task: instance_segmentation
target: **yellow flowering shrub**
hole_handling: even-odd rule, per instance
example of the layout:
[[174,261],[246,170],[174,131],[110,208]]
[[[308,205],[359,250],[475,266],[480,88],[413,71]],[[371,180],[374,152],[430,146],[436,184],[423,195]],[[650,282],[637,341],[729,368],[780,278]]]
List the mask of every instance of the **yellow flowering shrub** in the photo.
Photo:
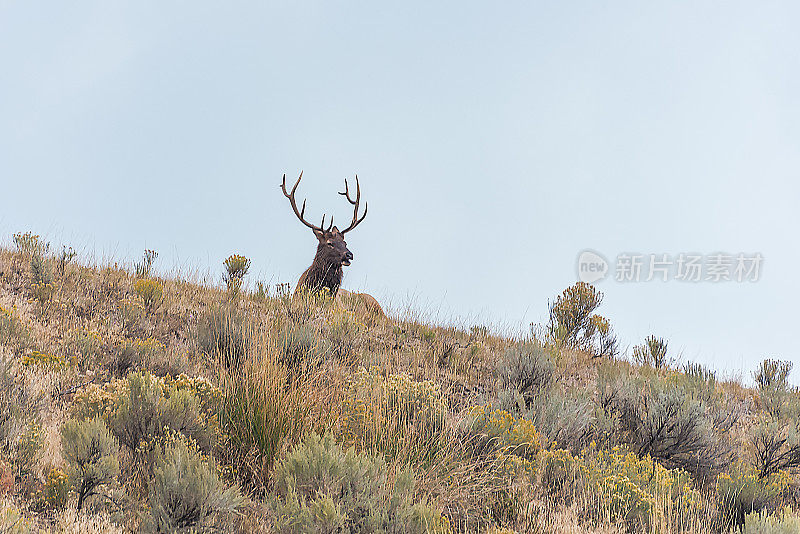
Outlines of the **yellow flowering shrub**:
[[743,463],[734,466],[727,472],[721,474],[717,477],[716,490],[717,499],[723,523],[730,526],[743,524],[746,515],[752,513],[761,511],[769,505],[780,503],[780,499],[786,494],[791,482],[791,478],[784,470],[764,478],[760,478],[756,469]]
[[244,276],[248,273],[251,264],[251,260],[242,255],[233,254],[224,261],[225,272],[223,274],[223,279],[232,295],[236,295],[241,288]]
[[23,474],[31,472],[34,468],[36,463],[36,459],[44,443],[44,436],[41,424],[34,420],[27,423],[17,441],[13,446],[11,451],[12,455],[12,462]]
[[174,378],[168,375],[163,378],[165,387],[170,388],[174,387],[176,391],[186,390],[190,391],[200,399],[204,408],[213,409],[221,398],[222,394],[221,390],[210,381],[204,377],[191,377],[185,374],[181,374]]
[[36,351],[32,351],[30,355],[23,356],[21,360],[21,364],[26,367],[32,367],[39,366],[59,369],[64,368],[71,364],[73,362],[64,357]]
[[655,520],[663,518],[662,504],[668,502],[679,510],[671,515],[677,518],[693,516],[701,503],[701,496],[698,490],[693,487],[690,474],[680,469],[666,469],[647,455],[641,458],[629,451],[615,447],[610,450],[589,451],[580,459],[580,469],[591,491],[599,501],[599,508],[608,513],[613,521],[623,521],[630,525],[648,526]]
[[42,256],[46,255],[49,252],[50,244],[42,239],[40,235],[29,232],[17,233],[13,234],[13,240],[18,252],[28,255],[36,254]]
[[52,300],[55,289],[54,284],[49,282],[35,282],[31,284],[31,291],[34,298],[37,301],[43,306]]
[[142,300],[145,310],[149,313],[151,313],[157,309],[161,302],[163,297],[163,286],[159,281],[151,279],[139,279],[134,284],[134,291]]
[[152,337],[144,339],[124,339],[117,348],[116,353],[116,371],[121,374],[132,368],[148,368],[159,367],[166,359],[167,348],[164,344]]
[[11,506],[5,503],[0,503],[0,531],[4,534],[28,534],[34,532],[34,523],[30,520],[25,518],[22,513],[17,507]]
[[44,485],[36,492],[34,508],[40,511],[62,509],[66,506],[68,498],[72,488],[67,474],[62,469],[54,468],[49,471]]
[[78,390],[73,397],[72,414],[79,419],[91,419],[99,416],[107,419],[114,409],[121,380],[117,379],[108,382],[102,385],[96,384],[90,384]]
[[78,391],[74,397],[73,414],[77,419],[89,419],[101,416],[122,444],[135,451],[150,451],[169,429],[177,430],[207,446],[212,439],[218,438],[217,431],[216,405],[221,395],[221,391],[204,378],[181,375],[176,378],[155,376],[146,372],[131,373],[124,379],[112,380],[102,385],[91,384]]
[[444,439],[445,421],[447,405],[437,384],[431,381],[416,381],[404,373],[382,376],[376,368],[369,370],[362,368],[350,380],[349,393],[343,401],[340,428],[341,438],[350,445],[370,450],[379,450],[393,457],[403,456],[407,458],[430,459],[438,450]]
[[505,410],[497,410],[491,411],[485,406],[476,406],[471,408],[467,416],[467,424],[470,432],[483,438],[483,445],[525,458],[535,460],[542,447],[542,437],[535,427],[533,423],[522,417],[518,419]]
[[572,455],[570,451],[563,449],[557,449],[549,450],[545,449],[540,452],[538,460],[538,482],[546,491],[552,494],[563,491],[564,488],[569,486],[579,474],[577,459]]
[[609,321],[605,318],[593,313],[602,304],[603,294],[590,284],[579,282],[565,290],[550,304],[550,319],[546,327],[548,336],[555,343],[562,346],[584,350],[599,355],[612,355],[616,350],[615,344]]

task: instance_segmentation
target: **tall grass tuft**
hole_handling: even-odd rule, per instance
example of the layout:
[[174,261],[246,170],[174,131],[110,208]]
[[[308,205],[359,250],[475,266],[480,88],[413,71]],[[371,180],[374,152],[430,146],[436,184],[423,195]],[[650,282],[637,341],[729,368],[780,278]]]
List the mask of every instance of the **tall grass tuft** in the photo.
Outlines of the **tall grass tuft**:
[[307,425],[308,401],[305,397],[302,379],[291,380],[286,368],[271,357],[257,357],[247,360],[239,369],[224,369],[220,375],[220,387],[222,392],[218,410],[218,422],[223,433],[221,454],[225,459],[227,464],[232,466],[239,480],[249,489],[259,493],[263,492],[269,483],[269,475],[276,458],[286,445],[297,442]]

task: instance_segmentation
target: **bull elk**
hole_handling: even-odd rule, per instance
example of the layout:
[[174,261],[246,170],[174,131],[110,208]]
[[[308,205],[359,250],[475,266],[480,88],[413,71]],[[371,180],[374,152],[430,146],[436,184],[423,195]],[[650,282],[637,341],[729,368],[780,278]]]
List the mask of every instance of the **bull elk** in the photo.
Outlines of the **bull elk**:
[[295,193],[303,175],[302,171],[289,192],[286,187],[286,177],[284,173],[281,188],[299,221],[312,230],[318,241],[317,252],[311,265],[301,276],[295,290],[295,295],[300,291],[315,292],[326,288],[335,299],[349,308],[360,308],[381,316],[385,316],[378,302],[370,295],[363,293],[352,293],[340,288],[343,276],[343,266],[349,266],[354,257],[348,248],[344,238],[345,234],[356,228],[366,217],[369,204],[365,203],[363,214],[359,215],[361,195],[359,181],[356,175],[356,184],[355,199],[351,197],[347,180],[345,178],[345,191],[339,192],[353,207],[353,217],[348,227],[340,231],[333,223],[332,216],[326,229],[325,224],[326,215],[323,214],[321,224],[317,226],[307,221],[304,217],[307,200],[303,200],[302,207],[298,209]]

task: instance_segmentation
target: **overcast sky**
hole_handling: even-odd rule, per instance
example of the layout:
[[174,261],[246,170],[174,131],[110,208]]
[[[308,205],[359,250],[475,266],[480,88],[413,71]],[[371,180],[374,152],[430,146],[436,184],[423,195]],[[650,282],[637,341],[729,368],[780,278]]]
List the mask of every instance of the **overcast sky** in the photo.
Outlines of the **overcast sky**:
[[[671,352],[748,380],[758,361],[768,356],[796,361],[800,377],[798,338],[800,191],[800,9],[796,2],[479,2],[270,2],[0,2],[0,239],[8,243],[13,232],[30,230],[78,248],[86,257],[132,262],[145,247],[159,250],[158,268],[164,273],[197,269],[219,279],[222,259],[234,252],[253,258],[251,281],[295,282],[312,259],[317,241],[295,218],[278,187],[283,172],[292,178],[305,171],[298,195],[308,197],[308,215],[316,221],[325,212],[348,221],[349,207],[338,195],[344,178],[358,173],[370,215],[347,239],[355,258],[343,286],[369,292],[396,309],[411,305],[438,321],[491,324],[512,333],[547,318],[547,301],[577,280],[577,254],[591,248],[609,260],[611,272],[596,286],[606,294],[602,308],[627,348],[652,333],[669,339]],[[620,254],[667,255],[673,261],[681,254],[762,254],[763,261],[757,282],[615,281],[615,262]]]

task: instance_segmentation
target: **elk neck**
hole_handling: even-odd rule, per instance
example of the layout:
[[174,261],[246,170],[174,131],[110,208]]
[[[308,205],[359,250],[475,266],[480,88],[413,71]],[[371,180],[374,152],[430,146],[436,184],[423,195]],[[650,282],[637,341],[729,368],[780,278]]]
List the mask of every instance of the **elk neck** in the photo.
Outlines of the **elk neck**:
[[330,248],[320,243],[312,264],[307,271],[307,281],[310,286],[319,288],[326,287],[334,294],[335,294],[342,281],[343,273],[342,263],[336,258],[336,254],[331,251]]

